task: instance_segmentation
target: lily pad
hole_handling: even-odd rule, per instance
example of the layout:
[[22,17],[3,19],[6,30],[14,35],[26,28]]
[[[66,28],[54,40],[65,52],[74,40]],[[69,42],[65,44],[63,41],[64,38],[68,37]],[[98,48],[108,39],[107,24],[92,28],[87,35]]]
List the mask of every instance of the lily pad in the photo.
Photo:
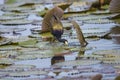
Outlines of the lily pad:
[[14,80],[11,78],[1,78],[0,80]]
[[17,57],[16,58],[16,59],[21,60],[32,60],[37,59],[37,57],[33,55],[21,55]]
[[24,16],[0,16],[0,20],[2,21],[9,20],[13,20],[24,19],[28,17]]
[[19,71],[17,72],[22,71],[25,69],[19,68],[8,68],[9,66],[8,67],[1,69],[0,70],[2,72],[14,72]]
[[119,58],[120,60],[119,56],[120,58],[119,52],[120,54],[120,50],[105,50],[101,51],[97,51],[92,54],[94,54],[103,56],[103,58],[97,58],[102,61],[104,62],[102,63],[111,64],[120,64],[120,62]]
[[115,23],[113,21],[106,19],[99,19],[97,20],[92,20],[84,21],[84,23],[89,24],[106,24]]
[[33,65],[21,64],[14,64],[12,65],[7,67],[7,69],[14,68],[18,69],[16,68],[20,69],[18,68],[23,69],[32,69],[37,67]]
[[11,39],[3,38],[5,37],[0,37],[0,45],[2,45],[9,44],[11,41]]
[[75,60],[73,61],[68,61],[57,63],[53,64],[56,66],[77,66],[81,65],[81,66],[85,65],[89,65],[98,64],[102,61],[96,60]]
[[27,47],[23,47],[18,51],[21,52],[28,52],[35,51],[39,50],[39,48],[35,48],[37,47],[33,48],[28,47],[26,48]]
[[12,59],[4,58],[0,58],[0,65],[12,65],[13,64],[13,60]]
[[35,45],[37,42],[37,40],[35,39],[30,39],[30,40],[19,42],[18,43],[19,46],[26,47],[35,47]]
[[38,71],[28,71],[18,72],[10,73],[9,76],[12,77],[30,77],[32,75],[44,75],[48,73],[44,71],[40,71],[36,70]]
[[94,29],[96,30],[93,29],[89,30],[91,29],[87,30],[88,29],[84,30],[83,29],[83,33],[84,37],[95,36],[99,37],[103,36],[108,32],[110,31],[107,29]]
[[32,10],[32,8],[28,7],[6,7],[1,10],[6,11],[16,12],[19,12],[27,10]]
[[11,12],[6,12],[2,15],[5,16],[23,16],[26,17],[24,16],[28,17],[29,13],[23,13]]
[[120,60],[117,60],[113,61],[103,61],[103,63],[108,64],[120,64]]
[[13,58],[13,59],[17,56],[21,54],[20,52],[14,51],[8,51],[4,52],[4,54],[0,54],[3,56],[7,58]]
[[99,11],[93,12],[90,14],[97,15],[101,15],[112,14],[107,10],[105,11]]
[[100,55],[104,55],[115,54],[113,55],[118,54],[120,53],[120,50],[101,50],[103,51],[99,51],[93,52],[93,54]]
[[37,27],[30,29],[33,34],[36,33],[41,33],[41,27]]
[[21,47],[13,45],[5,45],[0,47],[0,51],[9,51],[16,50],[20,50],[21,48]]
[[105,20],[110,22],[109,18],[108,20],[107,18],[113,15],[85,15],[81,16],[82,15],[78,16],[69,17],[69,19],[71,19],[79,21],[83,21],[87,22],[88,21],[92,21],[93,19],[93,23],[95,20],[96,22],[99,21],[99,22],[103,20],[105,21]]
[[21,25],[25,24],[29,24],[33,22],[31,20],[27,20],[23,19],[24,20],[15,20],[9,21],[1,22],[1,24],[8,25],[16,25],[21,24]]
[[88,5],[86,2],[82,2],[78,1],[80,2],[73,2],[73,4],[68,8],[70,8],[69,12],[76,12],[85,11],[90,9],[91,6],[90,2]]
[[[15,43],[21,45],[34,44],[36,43],[36,39],[30,38],[25,36],[13,37],[15,36],[11,37],[12,41],[12,43]],[[30,42],[31,41],[33,42]]]
[[25,28],[0,28],[0,32],[3,33],[7,33],[14,32],[18,32],[26,30]]
[[22,60],[30,60],[40,58],[49,58],[54,56],[54,53],[51,52],[51,50],[35,50],[37,51],[32,51],[28,52],[30,51],[24,52],[22,52],[22,55],[18,56],[17,59]]
[[48,53],[48,56],[51,52],[51,50],[47,49],[49,50],[36,50],[28,51],[30,50],[21,52],[23,55],[32,55],[36,54],[41,55],[47,55]]
[[14,80],[11,78],[1,78],[0,80]]

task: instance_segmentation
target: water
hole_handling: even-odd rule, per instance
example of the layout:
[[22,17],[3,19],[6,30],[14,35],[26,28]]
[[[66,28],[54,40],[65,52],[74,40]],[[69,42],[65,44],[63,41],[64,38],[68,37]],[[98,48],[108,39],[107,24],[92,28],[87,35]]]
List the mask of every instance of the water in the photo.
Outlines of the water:
[[[87,78],[90,76],[92,76],[99,73],[103,75],[103,80],[105,80],[108,78],[111,80],[117,76],[116,71],[117,70],[112,67],[115,65],[109,64],[102,64],[100,63],[92,65],[82,66],[63,66],[61,67],[52,65],[52,58],[54,57],[52,57],[48,58],[40,59],[40,58],[28,60],[16,60],[15,58],[14,64],[16,65],[20,64],[25,65],[33,65],[37,67],[31,69],[27,69],[26,72],[29,71],[31,71],[31,73],[26,73],[30,76],[28,77],[22,77],[19,75],[16,76],[18,77],[12,76],[6,75],[8,76],[2,77],[0,75],[0,78],[10,78],[14,80],[27,80],[31,78],[31,80],[34,80],[35,78],[38,80],[44,80],[45,78],[54,77],[54,79],[64,78],[62,77],[64,76],[73,77],[86,76]],[[93,53],[97,51],[108,50],[119,50],[120,48],[119,39],[114,38],[110,39],[106,39],[102,38],[97,39],[97,40],[93,38],[92,40],[88,39],[86,39],[89,44],[85,47],[89,50],[81,51],[82,48],[79,43],[77,39],[71,39],[71,36],[65,35],[64,37],[69,40],[67,41],[70,43],[78,44],[76,46],[72,46],[72,48],[75,47],[79,48],[78,49],[77,51],[70,53],[72,54],[59,55],[60,59],[60,60],[57,58],[53,60],[57,61],[53,63],[55,64],[56,63],[70,61],[81,60],[85,60],[80,56],[87,55],[92,55]],[[116,26],[116,24],[114,23],[106,24],[86,24],[80,25],[80,26],[82,30],[84,35],[88,36],[89,35],[94,35],[95,33],[97,34],[100,32],[109,32],[111,28]],[[38,27],[41,27],[41,25],[25,24],[23,25],[2,25],[1,23],[0,28],[5,28],[9,29],[14,28],[24,28],[27,30],[18,32],[16,32],[20,34],[14,35],[12,30],[10,33],[1,34],[1,36],[3,36],[7,38],[16,37],[24,36],[28,36],[32,34],[30,30],[30,29]],[[34,21],[37,20],[41,21],[43,18],[36,16],[35,12],[34,14],[30,14],[28,18],[26,19]],[[43,75],[34,75],[35,73],[33,75],[32,71],[37,71],[35,70],[40,70],[47,71],[47,74]],[[106,68],[107,65],[108,71],[109,72],[110,70],[114,71],[109,73],[98,72],[101,70],[107,69]],[[73,31],[72,37],[76,37],[76,33],[77,32]],[[13,73],[15,72],[13,71],[9,72],[8,73],[8,74]],[[92,70],[93,71],[89,71],[88,67]],[[3,13],[1,10],[0,14],[2,15]],[[44,48],[49,46],[50,45],[46,45]],[[91,60],[95,60],[96,62],[96,59],[89,59]],[[18,56],[22,55],[23,53],[20,54],[20,55],[16,55]],[[1,71],[0,74],[1,75],[3,75]],[[33,56],[37,54],[32,54]],[[82,72],[80,73],[78,75],[78,72]],[[84,70],[84,68],[86,69],[88,70]],[[89,34],[86,33],[90,32],[89,33]],[[101,34],[98,35],[101,36]],[[83,72],[80,71],[83,70]],[[41,52],[43,51],[42,49]],[[79,69],[82,68],[81,70]],[[72,75],[67,75],[70,74]],[[39,23],[41,24],[41,22]],[[105,71],[107,72],[107,70]],[[42,43],[41,44],[42,46]],[[19,71],[18,72],[19,74]],[[72,71],[74,72],[71,72]]]

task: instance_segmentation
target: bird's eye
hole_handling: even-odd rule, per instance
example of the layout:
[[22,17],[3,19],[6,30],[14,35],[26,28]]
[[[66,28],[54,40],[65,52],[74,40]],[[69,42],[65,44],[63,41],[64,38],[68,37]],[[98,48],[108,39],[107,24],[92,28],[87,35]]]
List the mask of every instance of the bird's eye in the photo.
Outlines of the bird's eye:
[[53,16],[56,21],[57,19],[57,18],[54,14]]

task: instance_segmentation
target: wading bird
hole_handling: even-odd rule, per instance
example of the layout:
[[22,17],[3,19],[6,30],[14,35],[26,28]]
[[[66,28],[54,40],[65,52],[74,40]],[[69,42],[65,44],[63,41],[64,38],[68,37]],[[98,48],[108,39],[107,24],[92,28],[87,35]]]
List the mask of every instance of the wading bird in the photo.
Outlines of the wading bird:
[[63,34],[64,30],[63,31],[63,26],[61,20],[62,16],[64,13],[64,11],[60,8],[56,6],[57,7],[55,7],[47,12],[45,16],[44,17],[42,24],[42,33],[47,32],[51,32],[51,33],[54,37],[54,38],[60,42],[62,42],[67,45],[68,43],[69,42],[65,39],[63,39],[61,38]]

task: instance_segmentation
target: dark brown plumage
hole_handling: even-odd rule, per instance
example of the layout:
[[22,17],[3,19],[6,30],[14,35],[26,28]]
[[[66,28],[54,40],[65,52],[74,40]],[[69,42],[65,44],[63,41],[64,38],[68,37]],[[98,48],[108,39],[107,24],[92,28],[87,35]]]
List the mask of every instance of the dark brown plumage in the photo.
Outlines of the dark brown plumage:
[[62,42],[66,44],[67,44],[67,40],[63,39],[61,39],[62,34],[63,36],[64,29],[63,31],[63,26],[61,20],[62,16],[64,13],[64,12],[61,8],[57,7],[55,7],[49,11],[48,12],[45,16],[43,20],[42,27],[42,32],[51,32],[51,33],[55,38],[56,39],[60,42]]
[[[42,32],[47,32],[51,31],[51,29],[53,26],[56,20],[55,19],[54,17],[56,17],[60,20],[62,17],[64,13],[64,11],[60,8],[56,6],[57,7],[55,7],[47,12],[45,16],[44,17],[42,24]],[[61,21],[56,21],[58,22],[59,22]]]

